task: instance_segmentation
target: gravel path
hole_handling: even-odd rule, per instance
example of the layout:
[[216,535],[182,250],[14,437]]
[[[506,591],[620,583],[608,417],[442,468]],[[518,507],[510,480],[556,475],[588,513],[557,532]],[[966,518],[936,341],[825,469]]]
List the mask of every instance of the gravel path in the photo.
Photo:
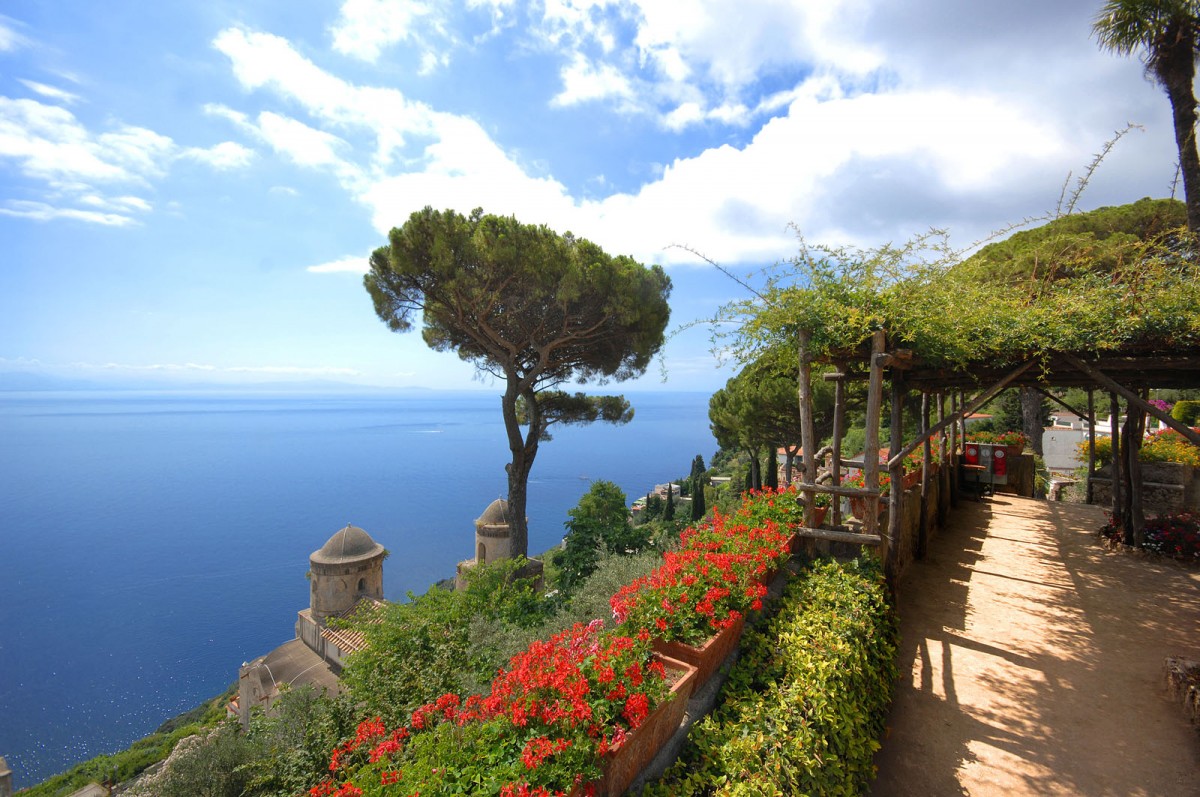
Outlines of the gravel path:
[[928,558],[911,566],[900,584],[901,644],[898,662],[902,674],[882,750],[875,756],[879,771],[872,797],[968,795],[1155,795],[1200,795],[1200,735],[1186,721],[1181,708],[1167,699],[1163,677],[1164,658],[1177,654],[1200,660],[1200,572],[1169,562],[1153,561],[1103,550],[1093,533],[1105,520],[1101,508],[997,495],[980,503],[964,502],[953,512],[949,530],[930,544]]

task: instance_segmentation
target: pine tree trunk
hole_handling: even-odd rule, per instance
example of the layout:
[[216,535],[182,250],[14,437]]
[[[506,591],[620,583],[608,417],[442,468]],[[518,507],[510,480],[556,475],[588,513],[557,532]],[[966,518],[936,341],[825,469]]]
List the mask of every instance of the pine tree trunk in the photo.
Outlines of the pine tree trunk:
[[529,416],[528,433],[522,435],[516,409],[518,397],[522,394],[520,383],[515,376],[510,375],[505,393],[502,399],[502,412],[512,461],[505,466],[508,479],[508,502],[509,506],[512,552],[513,556],[528,556],[527,488],[529,475],[537,452],[541,417],[536,398],[532,390],[525,391],[526,409]]

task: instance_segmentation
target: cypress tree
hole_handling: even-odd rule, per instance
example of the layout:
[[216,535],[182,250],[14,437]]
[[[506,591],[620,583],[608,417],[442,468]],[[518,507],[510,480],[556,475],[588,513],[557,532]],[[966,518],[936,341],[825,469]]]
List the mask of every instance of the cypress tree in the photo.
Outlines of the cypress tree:
[[778,466],[777,449],[773,444],[770,448],[766,458],[766,471],[764,475],[764,488],[777,489],[779,485],[778,478]]
[[703,476],[699,473],[693,478],[692,493],[692,502],[691,521],[698,522],[702,520],[706,514],[705,493],[705,488]]
[[674,520],[675,514],[673,492],[673,486],[669,481],[665,505],[663,511],[663,519],[669,521]]

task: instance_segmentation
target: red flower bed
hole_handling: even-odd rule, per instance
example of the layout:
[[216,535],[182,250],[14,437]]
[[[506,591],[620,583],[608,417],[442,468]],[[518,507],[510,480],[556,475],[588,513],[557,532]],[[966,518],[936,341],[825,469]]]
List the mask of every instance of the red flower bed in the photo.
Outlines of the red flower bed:
[[790,534],[769,520],[759,528],[740,521],[740,514],[729,518],[715,511],[711,523],[683,531],[681,549],[664,555],[663,564],[651,573],[622,588],[609,600],[614,616],[626,633],[636,633],[644,629],[664,640],[697,644],[734,623],[748,610],[761,608],[767,588],[760,582],[768,572],[780,566],[790,555]]
[[578,786],[584,794],[591,793],[587,784],[601,776],[600,759],[618,746],[670,692],[665,665],[651,654],[648,635],[638,639],[603,632],[601,621],[585,626],[579,624],[545,642],[535,642],[496,676],[490,694],[466,697],[449,693],[413,711],[409,724],[389,731],[377,718],[360,724],[357,735],[331,752],[330,778],[310,790],[311,797],[419,793],[428,794],[496,793],[518,795],[552,795]]
[[[1200,516],[1189,512],[1184,512],[1147,518],[1145,522],[1145,534],[1142,549],[1180,560],[1200,563]],[[1110,516],[1109,522],[1100,531],[1101,535],[1115,543],[1123,543],[1123,531]]]

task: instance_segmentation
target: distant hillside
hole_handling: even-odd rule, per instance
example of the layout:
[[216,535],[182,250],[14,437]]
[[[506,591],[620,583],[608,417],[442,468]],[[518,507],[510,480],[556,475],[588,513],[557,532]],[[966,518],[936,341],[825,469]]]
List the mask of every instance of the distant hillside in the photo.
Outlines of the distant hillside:
[[1056,219],[1036,228],[1019,232],[1002,241],[988,245],[963,263],[960,269],[976,272],[979,276],[1005,280],[1032,277],[1060,279],[1082,271],[1113,271],[1142,242],[1158,239],[1187,226],[1185,205],[1178,200],[1145,198],[1131,204],[1101,208]]

